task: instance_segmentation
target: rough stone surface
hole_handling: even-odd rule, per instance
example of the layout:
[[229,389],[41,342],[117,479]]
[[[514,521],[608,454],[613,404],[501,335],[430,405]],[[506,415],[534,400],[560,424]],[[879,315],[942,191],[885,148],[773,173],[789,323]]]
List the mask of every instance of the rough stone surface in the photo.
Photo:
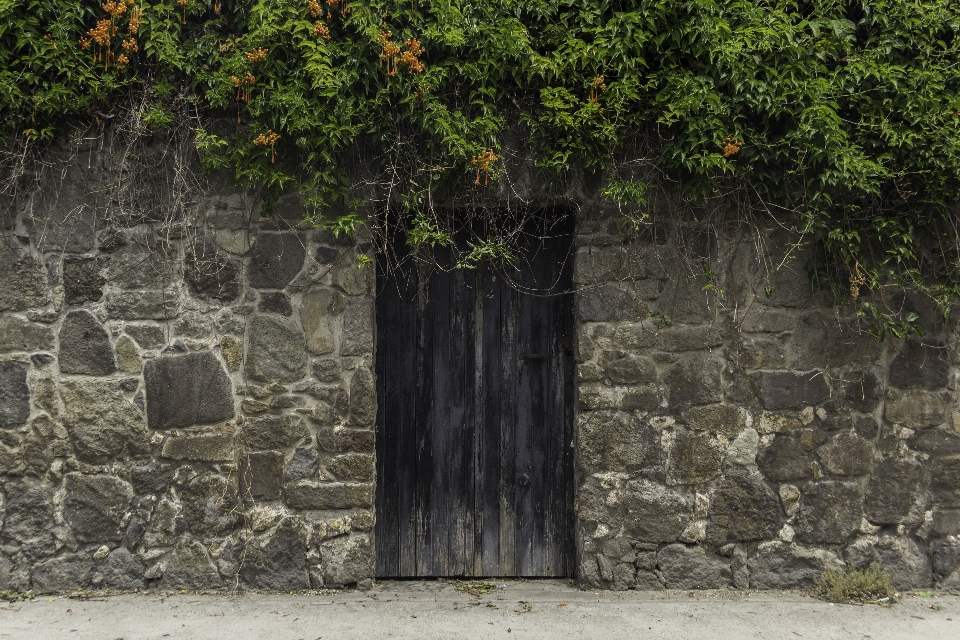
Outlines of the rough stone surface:
[[770,445],[759,452],[756,459],[758,466],[765,476],[773,481],[778,482],[801,480],[812,476],[811,461],[807,453],[795,437],[777,435]]
[[280,416],[270,415],[247,420],[242,429],[240,439],[243,444],[253,450],[282,449],[294,446],[307,438],[309,434],[304,425],[302,418],[295,415],[288,414]]
[[187,539],[161,560],[162,576],[158,586],[163,589],[216,589],[223,586],[220,576],[207,551],[199,541]]
[[860,525],[863,509],[863,495],[859,484],[846,482],[824,480],[812,483],[802,490],[801,507],[797,517],[796,532],[798,540],[812,543],[843,544]]
[[722,391],[722,380],[721,375],[723,367],[721,362],[700,357],[692,357],[683,359],[673,366],[665,376],[664,380],[670,390],[670,403],[675,406],[711,404],[720,400]]
[[692,408],[685,417],[690,425],[696,429],[707,431],[732,438],[737,436],[746,425],[746,413],[738,407],[727,405],[716,405],[712,406]]
[[818,371],[811,371],[802,373],[786,372],[757,372],[751,375],[751,380],[758,398],[764,407],[771,410],[792,409],[800,409],[806,406],[815,405],[827,399],[830,394],[830,389],[822,372]]
[[250,287],[266,289],[281,289],[291,282],[303,267],[306,252],[305,245],[305,236],[301,234],[275,234],[269,233],[258,236],[251,249],[251,259],[247,270]]
[[873,461],[874,449],[873,445],[856,434],[847,432],[835,436],[817,450],[818,455],[825,469],[834,475],[851,476],[864,475],[870,471]]
[[936,390],[947,386],[949,378],[949,357],[946,347],[943,343],[933,340],[907,340],[890,366],[889,378],[892,385],[904,389],[914,387],[920,387],[930,390]]
[[960,507],[960,459],[936,459],[931,465],[928,473],[930,489],[933,501],[944,507]]
[[833,553],[827,550],[807,548],[796,544],[774,541],[761,544],[755,555],[748,563],[749,573],[749,587],[753,589],[811,589],[824,571],[843,572],[846,565]]
[[22,365],[15,362],[0,362],[0,427],[8,427],[17,426],[25,423],[30,415],[30,393],[27,383],[27,369]]
[[882,400],[886,391],[882,370],[878,366],[860,369],[854,369],[846,372],[835,381],[838,405],[847,408],[866,413],[872,412]]
[[374,305],[372,299],[364,298],[351,298],[347,303],[343,313],[343,326],[340,351],[341,355],[359,356],[373,353],[374,319]]
[[284,458],[282,453],[277,451],[265,451],[244,454],[241,458],[240,472],[241,488],[244,498],[258,500],[274,500],[280,497],[283,484],[283,466]]
[[124,547],[117,547],[97,566],[94,581],[112,590],[126,591],[143,589],[145,585],[144,576],[145,570],[143,565],[137,556]]
[[732,576],[729,559],[709,554],[700,546],[689,547],[682,544],[674,544],[661,549],[657,555],[657,563],[668,589],[721,589],[731,586]]
[[369,535],[361,534],[356,534],[347,536],[341,536],[325,542],[321,544],[320,552],[324,575],[325,584],[331,586],[353,584],[374,574],[373,542]]
[[64,407],[63,421],[78,456],[83,461],[94,463],[116,462],[125,455],[136,456],[149,455],[150,449],[143,413],[128,398],[120,383],[115,381],[79,380],[61,380],[61,396]]
[[238,525],[241,519],[241,515],[237,507],[238,503],[237,487],[232,480],[211,472],[198,475],[188,482],[181,490],[184,522],[196,536],[220,535],[228,533]]
[[315,475],[319,466],[319,456],[316,450],[312,448],[297,448],[285,471],[284,480],[289,481],[304,479],[309,479]]
[[144,377],[146,389],[148,423],[151,428],[160,429],[190,426],[196,424],[211,423],[233,418],[235,414],[231,381],[223,367],[211,351],[162,357],[150,360],[144,365]]
[[[132,161],[114,153],[115,144],[89,148],[81,141],[90,169],[79,170],[58,155],[67,190],[50,173],[47,186],[2,216],[0,246],[0,530],[0,589],[29,589],[38,564],[49,588],[134,589],[232,589],[246,557],[245,587],[304,589],[311,569],[319,586],[325,581],[320,544],[358,532],[369,532],[351,553],[330,555],[331,566],[340,561],[365,586],[373,577],[372,549],[376,383],[373,373],[375,268],[356,269],[356,255],[370,252],[369,233],[337,239],[326,233],[301,233],[291,227],[304,209],[297,198],[283,193],[276,209],[295,218],[260,220],[254,196],[236,191],[221,175],[211,177],[211,192],[183,194],[190,207],[175,212],[161,172],[168,170],[161,142],[149,143]],[[294,508],[284,502],[284,485],[306,481],[329,485],[310,493],[311,509]],[[322,346],[305,308],[316,291],[324,291]],[[156,164],[106,180],[101,168],[147,159]],[[303,576],[295,579],[281,564],[293,562]],[[131,180],[145,199],[131,197]],[[322,268],[306,255],[321,257]]]
[[941,398],[935,393],[923,390],[905,392],[887,400],[885,410],[885,417],[891,422],[901,424],[908,428],[919,429],[940,424],[944,419],[944,407]]
[[639,541],[657,543],[662,542],[669,543],[676,542],[693,516],[693,506],[685,494],[647,480],[635,480],[627,483],[620,496],[620,500],[624,508],[626,517],[625,524],[627,533]]
[[0,352],[15,351],[25,351],[52,350],[54,345],[54,335],[50,328],[30,322],[14,316],[0,316]]
[[41,557],[52,553],[54,549],[52,533],[54,522],[53,494],[50,489],[42,484],[38,479],[25,478],[7,482],[4,488],[6,494],[5,505],[6,512],[2,530],[3,537],[19,542],[26,550]]
[[193,433],[171,436],[164,440],[161,453],[162,457],[174,460],[181,460],[201,462],[233,462],[235,453],[234,435],[232,430],[221,430],[223,431]]
[[116,357],[118,368],[125,373],[138,374],[142,368],[142,361],[140,357],[139,352],[133,340],[126,336],[122,336],[117,340],[116,347]]
[[920,495],[924,468],[920,462],[911,458],[887,458],[878,463],[866,487],[865,506],[865,515],[870,522],[877,524],[899,524],[910,512],[912,507]]
[[646,307],[629,284],[607,284],[600,286],[588,288],[578,293],[576,303],[578,319],[585,322],[592,321],[633,320],[641,319],[646,314]]
[[239,572],[239,579],[244,587],[252,589],[280,590],[285,591],[309,589],[310,583],[307,567],[304,534],[297,526],[293,519],[286,518],[268,535],[249,541],[246,545],[244,559]]
[[773,539],[785,520],[777,497],[759,474],[745,470],[729,471],[711,497],[706,532],[707,538],[712,544],[722,545],[729,542]]
[[0,240],[0,311],[22,311],[45,306],[51,299],[51,293],[48,286],[46,273],[40,260],[16,247],[8,237],[2,236]]
[[270,313],[278,313],[289,317],[292,313],[292,305],[289,296],[282,292],[264,292],[261,295],[258,305],[258,311]]
[[186,253],[184,267],[184,277],[196,293],[203,297],[213,298],[222,302],[228,302],[235,299],[239,294],[241,284],[239,277],[241,269],[240,263],[223,255],[209,238],[197,239]]
[[94,565],[93,559],[85,553],[73,553],[42,561],[34,566],[31,577],[34,590],[39,594],[61,591],[71,590],[88,586],[93,573]]
[[694,484],[706,482],[719,476],[725,451],[723,447],[716,438],[706,433],[684,430],[676,434],[673,445],[670,450],[667,467],[667,484]]
[[63,321],[59,335],[60,350],[59,359],[61,373],[100,376],[108,375],[116,370],[114,351],[107,332],[90,312],[83,310],[70,312]]
[[889,572],[895,587],[902,590],[915,589],[927,589],[934,585],[930,558],[912,539],[884,534],[878,538],[874,536],[866,536],[858,539],[844,549],[844,558],[849,565],[862,569],[872,564],[879,564]]
[[610,411],[596,411],[581,414],[579,461],[582,468],[588,472],[613,471],[635,472],[661,463],[661,450],[660,435],[656,429],[643,423],[637,418],[625,413]]
[[317,482],[306,480],[302,480],[285,485],[285,501],[291,507],[297,509],[324,510],[360,507],[370,507],[373,503],[373,488],[371,484],[360,484],[333,482]]
[[107,280],[101,273],[110,258],[102,257],[85,257],[83,258],[66,258],[63,263],[63,275],[64,297],[67,304],[76,305],[86,302],[98,302],[103,296],[102,289]]
[[64,514],[78,542],[98,542],[105,541],[118,542],[122,540],[121,520],[129,507],[134,494],[131,485],[113,476],[105,475],[84,475],[80,473],[68,473],[64,479]]
[[307,372],[307,361],[303,334],[297,325],[290,319],[264,316],[255,316],[250,323],[245,365],[245,372],[250,379],[270,383],[292,382],[301,379]]

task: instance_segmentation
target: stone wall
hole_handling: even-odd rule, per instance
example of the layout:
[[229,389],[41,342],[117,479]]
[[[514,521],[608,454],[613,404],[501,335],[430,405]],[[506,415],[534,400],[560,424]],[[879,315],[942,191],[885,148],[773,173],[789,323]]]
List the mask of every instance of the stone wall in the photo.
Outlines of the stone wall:
[[[584,586],[619,589],[770,588],[810,587],[823,570],[882,562],[900,588],[960,588],[960,422],[956,399],[956,332],[937,322],[932,310],[924,306],[925,338],[880,341],[862,331],[851,308],[833,308],[811,292],[805,254],[769,275],[762,265],[778,265],[789,239],[776,230],[764,233],[760,244],[744,230],[661,229],[625,246],[616,218],[597,215],[581,220],[576,261],[578,331],[577,524],[579,579]],[[903,296],[893,302],[908,310],[923,303]]]
[[0,590],[133,589],[303,589],[350,584],[369,585],[373,576],[373,456],[376,395],[373,377],[373,271],[357,267],[356,254],[368,248],[318,230],[294,228],[304,211],[294,198],[278,202],[279,218],[261,219],[256,199],[225,186],[186,194],[180,209],[158,207],[169,199],[160,179],[157,194],[132,216],[124,203],[124,174],[104,167],[122,154],[89,150],[95,171],[90,173],[83,149],[55,156],[34,190],[8,205],[0,234]]
[[[125,165],[129,152],[82,141],[56,150],[17,197],[0,205],[0,590],[133,589],[298,589],[371,583],[374,572],[374,272],[357,267],[357,253],[371,251],[362,230],[350,241],[298,225],[304,209],[295,197],[281,198],[271,219],[261,218],[257,199],[220,181],[184,183],[159,146],[141,146],[135,168]],[[957,334],[918,300],[903,295],[893,303],[924,312],[925,338],[879,342],[862,331],[851,308],[830,306],[811,291],[804,254],[775,272],[789,239],[776,230],[756,238],[742,229],[675,225],[626,242],[617,219],[585,201],[578,224],[575,266],[578,350],[576,534],[579,584],[591,588],[784,588],[809,586],[823,570],[883,562],[901,588],[960,587],[960,413],[956,412]]]

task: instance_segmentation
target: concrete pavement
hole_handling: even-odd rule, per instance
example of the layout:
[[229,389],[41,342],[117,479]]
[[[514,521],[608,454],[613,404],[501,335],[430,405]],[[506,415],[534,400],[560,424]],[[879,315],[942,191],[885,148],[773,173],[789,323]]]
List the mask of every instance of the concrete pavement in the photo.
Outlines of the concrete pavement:
[[160,640],[164,639],[237,640],[429,639],[505,640],[547,638],[658,639],[851,639],[862,640],[960,638],[960,597],[942,594],[911,595],[891,607],[832,605],[795,592],[747,592],[729,591],[600,593],[579,591],[562,581],[509,581],[490,593],[478,596],[456,590],[450,583],[434,581],[381,582],[372,591],[295,594],[245,594],[145,593],[77,598],[40,596],[33,601],[0,605],[0,640]]

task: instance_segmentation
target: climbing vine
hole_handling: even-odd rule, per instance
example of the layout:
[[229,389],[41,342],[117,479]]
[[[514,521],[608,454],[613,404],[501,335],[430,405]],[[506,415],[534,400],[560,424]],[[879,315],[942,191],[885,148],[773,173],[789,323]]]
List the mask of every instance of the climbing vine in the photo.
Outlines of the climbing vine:
[[[960,6],[952,0],[488,0],[106,0],[0,0],[0,119],[8,144],[45,144],[82,119],[95,123],[122,109],[141,109],[144,122],[159,132],[171,124],[173,99],[188,101],[201,116],[194,140],[206,168],[230,168],[240,184],[262,189],[267,206],[284,191],[297,190],[305,197],[311,221],[349,232],[363,218],[356,212],[372,198],[407,213],[414,244],[449,244],[456,233],[447,216],[433,215],[432,204],[467,192],[475,203],[502,186],[508,163],[520,149],[544,175],[561,183],[575,172],[601,172],[600,197],[622,208],[625,234],[650,223],[645,205],[649,188],[668,188],[695,203],[715,198],[793,227],[802,243],[815,243],[814,280],[882,322],[909,334],[911,322],[886,316],[871,296],[888,286],[920,288],[946,308],[959,295],[957,200],[960,170]],[[505,236],[488,238],[467,256],[512,255]],[[639,156],[655,161],[656,171],[636,171]]]

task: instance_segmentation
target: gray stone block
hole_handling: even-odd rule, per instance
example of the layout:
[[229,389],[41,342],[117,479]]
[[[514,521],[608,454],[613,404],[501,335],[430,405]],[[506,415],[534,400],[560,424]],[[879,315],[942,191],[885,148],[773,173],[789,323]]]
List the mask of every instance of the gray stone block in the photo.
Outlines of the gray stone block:
[[234,460],[234,435],[232,430],[222,430],[224,431],[201,433],[193,433],[171,436],[164,440],[161,455],[165,458],[176,460],[184,460],[202,462],[230,462]]
[[198,541],[187,538],[180,542],[171,553],[163,557],[160,563],[162,570],[162,576],[158,586],[162,589],[218,589],[224,585],[216,568],[203,545]]
[[269,415],[256,418],[248,418],[243,426],[239,439],[244,445],[253,450],[284,449],[295,446],[309,437],[309,433],[303,423],[303,419],[299,416],[291,414],[277,416]]
[[13,316],[0,316],[0,352],[9,351],[25,351],[52,350],[54,346],[54,338],[53,331],[48,327],[30,322]]
[[36,564],[31,573],[33,588],[37,593],[51,593],[86,588],[89,584],[93,573],[94,563],[91,557],[84,553],[73,553],[42,561]]
[[63,276],[64,298],[67,303],[73,305],[99,301],[103,295],[102,289],[107,280],[101,273],[109,262],[109,258],[104,256],[95,257],[66,258],[63,263]]
[[61,326],[59,334],[59,360],[61,373],[100,376],[109,375],[116,370],[115,354],[109,336],[104,328],[91,313],[85,310],[79,310],[68,313]]
[[725,448],[720,443],[715,436],[708,433],[688,430],[683,429],[676,432],[673,444],[669,451],[667,466],[667,484],[695,484],[707,482],[719,476],[725,452]]
[[256,239],[251,249],[251,258],[247,271],[249,285],[254,288],[271,289],[281,289],[291,282],[303,267],[306,251],[304,234],[295,233],[276,234],[272,233],[261,233]]
[[845,482],[824,480],[807,485],[803,490],[801,506],[795,527],[798,540],[811,543],[842,544],[859,528],[863,512],[863,495],[860,485],[852,482]]
[[742,469],[728,470],[710,499],[706,533],[708,542],[719,546],[731,542],[738,542],[758,540],[768,540],[774,538],[784,522],[784,516],[777,496],[758,473]]
[[79,459],[83,461],[98,464],[120,461],[124,454],[135,456],[149,455],[150,447],[143,414],[127,397],[118,380],[102,380],[63,379],[60,386],[64,408],[63,421]]
[[0,311],[22,311],[47,305],[52,297],[47,281],[47,276],[41,261],[17,247],[13,241],[4,236],[0,241]]
[[723,363],[719,361],[700,356],[692,356],[679,361],[664,375],[664,381],[669,389],[670,404],[674,407],[711,404],[719,402],[722,398],[722,379]]
[[144,364],[148,425],[155,429],[167,429],[221,421],[233,418],[235,413],[232,384],[228,374],[212,352],[205,351],[181,355],[167,356],[149,360]]
[[857,476],[869,473],[873,462],[874,450],[873,445],[854,433],[844,432],[836,435],[817,450],[818,455],[826,470],[835,475],[850,476]]
[[805,548],[799,545],[775,541],[761,544],[756,553],[747,563],[750,572],[749,587],[753,589],[808,589],[813,587],[824,571],[834,571],[841,572],[845,570],[845,564],[833,553],[826,550]]
[[806,406],[815,405],[829,398],[830,394],[830,389],[823,373],[819,371],[812,371],[801,373],[782,371],[776,372],[755,372],[749,376],[757,396],[764,407],[769,410],[794,409],[800,409]]
[[292,319],[263,316],[256,316],[250,319],[245,366],[246,375],[251,379],[262,382],[282,383],[293,382],[302,378],[307,372],[307,361],[304,334]]
[[345,585],[356,583],[374,576],[374,562],[373,541],[369,535],[363,534],[353,534],[348,536],[342,536],[323,542],[320,548],[321,560],[324,572],[324,582],[326,586]]
[[247,542],[239,574],[240,584],[246,588],[289,591],[309,589],[310,585],[302,527],[291,518],[286,518],[272,531],[265,536],[253,538]]
[[121,479],[107,475],[89,475],[73,472],[66,475],[64,479],[64,488],[63,513],[78,542],[89,543],[118,542],[123,539],[121,521],[128,508],[134,495],[131,485]]
[[627,482],[620,494],[620,502],[623,507],[623,524],[625,533],[638,541],[656,543],[669,543],[676,542],[691,520],[693,513],[693,505],[687,496],[681,492],[650,481],[641,479]]
[[949,356],[945,345],[941,342],[933,340],[907,340],[890,366],[889,378],[891,385],[904,389],[914,387],[920,387],[930,390],[937,390],[947,386],[950,371]]
[[25,366],[15,362],[0,362],[0,427],[12,427],[25,424],[30,414],[30,392],[26,381],[27,373]]
[[902,590],[927,589],[934,585],[930,557],[910,538],[891,535],[883,535],[878,538],[874,536],[861,537],[846,547],[843,554],[848,564],[860,569],[866,568],[872,564],[878,564],[888,571],[895,587]]
[[280,498],[283,484],[283,474],[284,456],[280,451],[247,452],[240,456],[240,477],[242,497],[246,500],[274,500]]
[[137,556],[124,547],[118,547],[112,551],[96,568],[94,580],[99,581],[100,585],[113,590],[130,591],[143,589],[145,585],[144,576],[145,570],[143,565]]
[[688,547],[682,544],[674,544],[661,549],[657,555],[657,564],[664,578],[666,589],[723,589],[731,586],[732,574],[729,559],[707,553],[700,545]]
[[229,479],[216,473],[208,472],[196,476],[180,489],[183,521],[196,536],[207,536],[224,535],[232,532],[242,519],[239,507],[238,492],[234,479]]
[[935,459],[930,467],[929,474],[930,491],[934,503],[942,507],[960,507],[960,459]]
[[184,266],[184,278],[199,296],[226,302],[236,299],[240,292],[241,284],[240,279],[241,263],[226,256],[218,250],[214,242],[207,237],[196,240],[186,252]]
[[295,509],[310,510],[327,510],[371,507],[373,503],[373,485],[364,483],[318,482],[307,480],[301,480],[287,484],[284,491],[286,504]]
[[659,432],[636,417],[626,413],[611,411],[582,412],[578,418],[578,439],[579,445],[577,452],[579,467],[586,473],[594,473],[606,471],[621,471],[627,473],[633,473],[661,465],[662,452]]

